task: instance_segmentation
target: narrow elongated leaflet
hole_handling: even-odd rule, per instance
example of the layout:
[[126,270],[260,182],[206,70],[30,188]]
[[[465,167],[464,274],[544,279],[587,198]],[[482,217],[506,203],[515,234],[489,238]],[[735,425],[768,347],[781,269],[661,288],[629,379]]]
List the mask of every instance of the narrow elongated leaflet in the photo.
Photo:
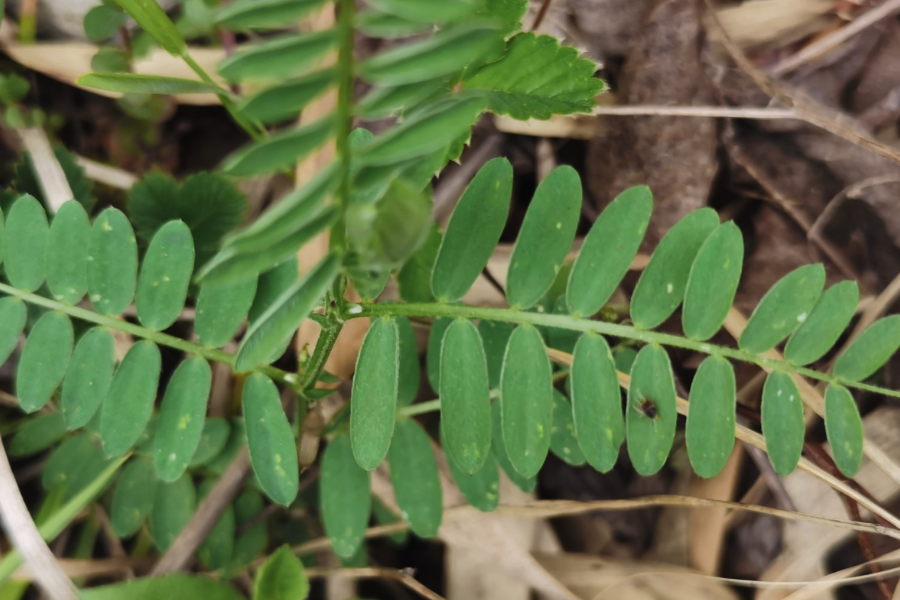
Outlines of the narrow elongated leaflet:
[[231,155],[222,167],[225,172],[236,177],[246,177],[274,171],[291,166],[324,143],[333,132],[336,122],[330,115],[310,124],[290,129],[253,143]]
[[785,359],[797,365],[806,365],[822,358],[833,346],[854,316],[859,299],[859,289],[855,281],[847,280],[834,285],[823,293],[805,321],[792,335],[785,348]]
[[741,274],[744,248],[741,232],[733,222],[729,221],[718,226],[702,245],[692,265],[685,293],[682,321],[685,333],[690,337],[699,340],[707,340],[718,331],[730,310]]
[[152,510],[158,484],[158,480],[150,461],[143,458],[135,458],[129,462],[120,475],[113,494],[110,516],[113,529],[117,536],[123,538],[129,537],[137,533]]
[[549,450],[551,430],[553,422],[552,377],[551,366],[541,334],[535,327],[519,326],[513,332],[509,340],[504,358],[500,388],[501,392],[502,424],[504,442],[510,461],[517,471],[526,478],[535,476],[543,464]]
[[667,351],[656,345],[647,345],[640,350],[632,367],[626,414],[626,432],[628,452],[636,471],[643,476],[651,475],[659,471],[665,463],[673,443],[677,418],[677,403],[672,370]]
[[24,329],[27,317],[27,309],[24,303],[21,299],[13,297],[0,298],[0,364],[4,364],[17,345],[18,339]]
[[644,237],[653,207],[652,195],[648,186],[636,186],[622,192],[608,205],[595,222],[585,240],[580,252],[573,265],[568,284],[566,297],[569,310],[573,315],[586,317],[595,314],[610,298],[629,268]]
[[101,408],[99,433],[103,441],[104,450],[109,457],[120,457],[135,444],[150,420],[155,399],[161,368],[161,356],[158,348],[153,342],[141,341],[131,347],[116,371],[106,398]]
[[95,414],[101,403],[106,398],[112,379],[115,366],[115,342],[109,330],[101,327],[94,327],[83,334],[76,344],[68,366],[61,390],[61,409],[69,429],[77,429],[86,425]]
[[90,235],[90,224],[87,214],[81,204],[73,199],[64,203],[54,217],[50,227],[47,251],[47,270],[46,274],[47,284],[55,300],[69,304],[74,304],[81,300],[87,292],[87,268],[88,242]]
[[736,400],[736,387],[733,369],[726,359],[710,355],[701,365],[697,371],[691,386],[689,410],[686,429],[686,442],[689,459],[696,473],[702,477],[709,478],[718,474],[724,467],[733,449],[735,436]]
[[[232,426],[227,420],[220,418],[209,418],[205,420],[199,443],[196,449],[189,465],[191,468],[208,465],[217,458],[226,446],[231,435]],[[243,437],[244,433],[242,427],[239,435],[234,438]]]
[[308,597],[310,590],[310,585],[302,563],[292,551],[289,545],[285,544],[267,558],[261,567],[255,573],[253,585],[253,600],[304,600]]
[[135,235],[131,225],[126,216],[118,209],[108,208],[97,217],[93,225],[89,242],[88,277],[88,287],[91,302],[98,312],[108,315],[118,315],[131,303],[135,293],[138,261]]
[[441,424],[449,455],[464,473],[471,475],[482,468],[490,450],[491,442],[491,415],[490,392],[486,359],[477,327],[469,320],[459,319],[449,326],[444,336],[441,352],[440,396],[441,400]]
[[241,571],[245,569],[264,549],[267,541],[266,522],[260,515],[264,507],[261,495],[252,488],[247,488],[238,498],[234,504],[236,525],[239,530],[247,530],[235,539],[232,555],[227,567],[223,571],[223,575],[234,578]]
[[138,318],[145,327],[156,330],[166,329],[178,318],[184,306],[193,269],[195,253],[191,231],[183,221],[170,221],[160,228],[151,241],[145,254],[138,280],[135,301]]
[[510,261],[507,279],[506,295],[511,306],[522,309],[530,308],[544,295],[551,286],[568,253],[571,249],[580,216],[582,193],[580,178],[577,172],[570,166],[560,166],[555,169],[541,182],[530,204],[516,242]]
[[377,9],[403,18],[430,24],[465,16],[473,11],[477,5],[473,2],[466,0],[450,0],[436,4],[423,5],[419,0],[372,0],[369,4]]
[[669,318],[683,301],[692,264],[700,248],[706,239],[719,224],[718,214],[712,209],[708,207],[693,211],[678,221],[663,237],[642,273],[631,299],[630,311],[633,322],[639,327],[646,329],[655,328]]
[[340,557],[348,558],[354,555],[360,547],[368,524],[371,508],[371,498],[369,474],[357,465],[353,455],[349,435],[338,435],[329,442],[324,451],[322,459],[319,489],[321,510],[325,529],[334,550]]
[[790,375],[779,371],[773,371],[768,375],[763,390],[761,409],[762,431],[766,440],[768,457],[776,473],[783,476],[790,474],[797,466],[802,452],[805,435],[805,425],[803,417],[803,406],[800,394],[796,384]]
[[307,317],[320,301],[340,270],[340,258],[334,254],[329,254],[305,276],[285,291],[252,325],[245,336],[239,348],[235,363],[235,372],[247,372],[276,358],[273,354],[276,350],[285,347],[285,340],[290,339],[303,319]]
[[825,270],[821,264],[809,264],[801,267],[784,276],[769,290],[756,307],[739,339],[739,345],[741,349],[758,354],[769,350],[788,336],[806,320],[822,292],[825,281]]
[[186,52],[186,42],[170,19],[155,0],[115,0],[138,24],[145,31],[165,50],[171,54],[179,56]]
[[307,13],[323,4],[325,0],[240,0],[220,8],[215,16],[215,24],[222,28],[242,30],[260,28],[276,28],[288,22],[296,22]]
[[447,462],[453,479],[458,486],[469,503],[482,512],[492,512],[499,503],[499,473],[496,460],[492,452],[489,452],[482,466],[475,472],[471,474],[464,472],[449,453],[446,437],[441,425],[441,439],[444,450],[448,458]]
[[111,92],[123,93],[172,95],[177,94],[209,94],[223,91],[214,85],[194,79],[188,79],[164,76],[127,73],[89,73],[78,78],[77,83],[83,86]]
[[848,389],[842,386],[831,384],[827,389],[825,396],[825,422],[827,436],[835,463],[843,474],[848,477],[855,477],[861,465],[864,441],[863,426],[856,402]]
[[302,72],[306,67],[333,47],[337,39],[336,29],[329,29],[321,31],[301,34],[290,33],[245,45],[232,55],[219,63],[218,70],[222,77],[233,82],[239,82],[250,79],[267,79],[282,80]]
[[66,315],[55,311],[45,313],[34,326],[26,342],[19,361],[15,384],[17,396],[20,402],[20,408],[26,412],[32,412],[41,408],[47,403],[62,380],[71,357],[74,343],[74,333],[72,323]]
[[175,371],[169,382],[161,405],[157,429],[153,444],[154,462],[157,472],[162,480],[171,482],[180,477],[188,466],[199,444],[203,429],[207,403],[211,386],[212,374],[208,362],[198,357],[191,357],[184,360]]
[[833,370],[834,375],[849,381],[859,381],[870,376],[883,366],[887,361],[900,347],[900,315],[891,315],[874,322],[859,335],[836,361]]
[[243,600],[244,596],[228,583],[203,576],[195,576],[180,574],[135,579],[127,582],[107,585],[79,591],[79,595],[84,600],[118,600],[125,598],[132,600],[152,600],[162,598],[176,598],[180,595],[185,598],[201,598],[205,600]]
[[255,295],[247,317],[251,324],[259,319],[278,299],[285,291],[298,281],[300,269],[297,257],[294,256],[270,270],[263,273],[259,277]]
[[577,439],[587,461],[598,471],[607,472],[615,465],[625,434],[625,420],[622,410],[622,398],[619,386],[616,367],[608,345],[603,337],[592,333],[588,333],[581,336],[575,346],[570,376],[574,426]]
[[266,375],[256,373],[248,377],[244,386],[243,408],[248,447],[253,468],[264,492],[277,503],[287,506],[293,501],[298,492],[299,472],[297,450],[292,430],[282,406],[276,386]]
[[573,466],[581,466],[585,464],[586,459],[579,445],[574,426],[572,404],[559,391],[554,389],[553,394],[553,422],[550,446],[551,452],[566,463]]
[[65,420],[62,414],[58,412],[41,414],[25,421],[9,442],[8,451],[9,456],[26,456],[34,454],[51,446],[61,439],[66,432]]
[[[204,568],[210,571],[215,571],[225,568],[231,559],[233,553],[237,527],[234,506],[228,506],[218,519],[197,550],[197,556]],[[217,481],[213,478],[205,478],[198,488],[198,505],[207,496]]]
[[45,464],[42,476],[42,482],[46,490],[63,489],[63,499],[68,500],[78,495],[81,491],[90,487],[92,483],[106,470],[110,463],[104,455],[99,443],[95,436],[87,434],[73,436],[68,438],[55,449]]
[[397,423],[389,454],[390,477],[393,484],[397,502],[412,531],[420,537],[429,538],[436,536],[441,525],[443,508],[441,487],[436,463],[428,435],[414,420],[404,419]]
[[447,227],[437,256],[432,274],[432,289],[436,298],[443,302],[454,302],[462,298],[482,271],[501,236],[508,215],[512,186],[512,166],[505,158],[495,158],[484,165],[472,180],[454,210]]
[[421,375],[421,369],[417,339],[409,318],[405,317],[396,317],[398,333],[399,348],[398,396],[397,401],[398,406],[409,406],[415,399],[419,390]]
[[14,202],[7,215],[5,232],[6,238],[6,246],[5,269],[7,278],[14,287],[29,292],[37,290],[45,280],[46,260],[49,229],[46,214],[42,205],[32,196],[24,195]]
[[421,247],[406,262],[397,275],[398,292],[403,300],[407,302],[433,302],[434,298],[431,288],[431,275],[442,239],[442,235],[435,224]]
[[502,411],[500,402],[494,402],[492,405],[492,424],[493,428],[492,437],[492,453],[498,464],[509,478],[518,488],[527,493],[535,490],[537,484],[537,477],[525,477],[519,474],[511,462],[503,439],[502,420]]
[[504,357],[509,338],[514,329],[514,325],[508,322],[481,320],[478,327],[482,341],[488,369],[490,388],[499,388]]
[[221,347],[231,340],[246,317],[254,298],[257,287],[257,279],[252,278],[241,282],[222,286],[210,285],[206,283],[201,284],[196,304],[195,331],[200,341],[206,346]]
[[445,77],[439,77],[433,79],[391,87],[382,87],[376,88],[366,94],[356,105],[357,114],[362,117],[370,119],[375,118],[385,118],[407,111],[433,96],[441,90],[449,90],[449,80]]
[[267,88],[247,98],[239,104],[239,110],[249,117],[265,124],[273,124],[287,119],[298,114],[303,108],[335,83],[337,78],[337,70],[333,68],[326,68],[298,78],[293,79],[272,87]]
[[153,505],[150,515],[150,531],[157,549],[161,552],[165,552],[172,544],[193,515],[196,507],[196,490],[189,475],[185,474],[173,483],[159,482],[153,500]]
[[365,337],[358,356],[351,395],[350,434],[354,457],[359,465],[367,471],[374,470],[386,456],[391,443],[397,403],[399,366],[399,336],[396,321],[389,317],[374,319]]
[[435,24],[413,21],[396,15],[375,10],[370,10],[359,13],[355,26],[369,37],[385,39],[398,39],[426,32],[433,29]]
[[443,338],[448,327],[454,322],[454,318],[444,317],[433,320],[429,333],[426,358],[426,372],[429,383],[435,393],[439,393],[440,387],[440,375],[441,353]]
[[3,211],[0,209],[0,263],[2,263],[6,256],[7,236],[5,223],[5,219],[3,215]]

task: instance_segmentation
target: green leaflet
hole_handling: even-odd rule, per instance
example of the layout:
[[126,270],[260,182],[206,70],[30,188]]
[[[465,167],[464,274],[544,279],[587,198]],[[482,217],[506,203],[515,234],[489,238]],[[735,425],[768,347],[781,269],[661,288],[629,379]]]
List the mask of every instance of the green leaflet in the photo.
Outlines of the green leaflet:
[[381,86],[393,86],[425,81],[460,71],[467,65],[486,56],[495,56],[502,51],[503,41],[495,25],[491,23],[474,23],[444,27],[433,35],[421,41],[403,44],[381,52],[363,62],[359,68],[360,75],[369,82]]
[[248,527],[250,522],[255,520],[256,524],[240,535],[234,540],[232,556],[227,566],[222,573],[223,577],[235,578],[254,559],[263,551],[267,542],[266,524],[265,520],[260,518],[260,514],[263,509],[263,501],[261,495],[253,489],[245,489],[234,504],[235,519],[238,530]]
[[240,82],[250,79],[263,79],[282,80],[300,73],[308,66],[331,49],[336,44],[337,36],[335,29],[300,34],[290,33],[245,45],[231,56],[219,63],[218,71],[225,79],[234,82]]
[[126,73],[89,73],[78,78],[77,83],[82,86],[112,92],[128,94],[158,94],[163,95],[186,94],[205,94],[221,92],[216,86],[197,80],[163,76]]
[[156,470],[162,480],[169,482],[176,480],[187,468],[197,448],[203,431],[206,408],[212,381],[212,374],[208,363],[204,359],[197,357],[189,357],[180,364],[170,379],[161,405],[157,430],[153,443],[153,451]]
[[750,318],[739,340],[739,347],[746,351],[757,354],[768,351],[798,328],[806,319],[821,295],[825,280],[825,270],[821,264],[809,264],[801,267],[784,276],[762,298]]
[[435,223],[422,245],[406,262],[397,275],[397,282],[400,296],[404,301],[414,303],[422,303],[433,302],[434,298],[431,288],[431,275],[442,240],[442,234]]
[[150,529],[155,545],[160,552],[165,552],[172,544],[193,515],[196,507],[196,491],[189,475],[185,474],[173,483],[159,482],[153,500],[153,505],[150,515]]
[[278,28],[287,23],[295,22],[324,3],[324,0],[239,0],[223,7],[217,12],[215,19],[216,26],[226,29],[243,30],[261,28]]
[[[230,437],[232,427],[227,420],[220,418],[209,418],[205,420],[200,440],[189,465],[192,468],[202,466],[206,466],[219,456],[225,447]],[[241,430],[240,436],[235,436],[243,438],[243,430]]]
[[319,488],[320,504],[325,530],[337,555],[344,558],[348,558],[354,555],[361,546],[371,511],[371,499],[369,473],[357,465],[354,458],[349,436],[339,434],[327,444],[322,458]]
[[682,317],[683,328],[687,336],[699,340],[707,340],[717,332],[723,323],[732,305],[741,274],[744,247],[741,232],[733,222],[729,221],[718,226],[702,245],[692,266],[686,289]]
[[520,22],[527,12],[528,6],[528,0],[490,0],[477,10],[476,14],[480,16],[486,17],[502,24],[502,32],[507,35],[516,31],[522,27]]
[[299,262],[296,256],[294,256],[270,270],[263,273],[259,277],[255,296],[247,317],[251,324],[258,320],[278,299],[285,291],[298,281],[300,271]]
[[66,431],[65,419],[60,412],[37,415],[33,418],[28,419],[9,442],[8,449],[8,454],[14,457],[31,455],[46,449],[53,445],[62,438]]
[[433,79],[389,87],[378,87],[372,90],[363,97],[355,107],[356,113],[361,117],[369,119],[384,118],[406,112],[439,93],[449,91],[448,77],[438,77]]
[[190,229],[183,221],[171,221],[158,230],[146,251],[138,280],[135,301],[138,317],[142,325],[150,329],[161,330],[168,328],[178,317],[183,309],[194,265],[194,247]]
[[43,487],[48,491],[64,488],[63,498],[70,499],[89,486],[110,465],[93,435],[82,434],[67,438],[54,450],[45,464],[42,476]]
[[622,192],[604,210],[595,222],[584,241],[580,252],[573,265],[568,282],[566,298],[569,310],[574,316],[587,317],[593,315],[607,302],[628,270],[644,237],[653,207],[652,194],[647,186],[636,186]]
[[471,475],[483,468],[491,446],[491,404],[487,364],[478,328],[470,320],[458,319],[449,326],[443,338],[440,367],[441,426],[449,456],[464,473]]
[[94,327],[84,333],[75,346],[62,384],[60,405],[69,429],[77,429],[83,427],[92,419],[101,403],[105,399],[111,383],[115,366],[115,345],[113,337],[109,330],[99,327]]
[[79,202],[71,200],[64,203],[54,217],[49,230],[46,276],[48,286],[55,300],[69,304],[75,304],[83,298],[87,291],[87,270],[88,242],[90,235],[90,225],[87,214]]
[[394,39],[407,37],[433,30],[433,24],[414,21],[392,14],[373,10],[359,12],[356,22],[356,26],[358,30],[373,38]]
[[665,234],[642,273],[632,296],[630,308],[632,319],[637,326],[646,329],[652,329],[658,326],[671,316],[683,300],[692,264],[703,243],[719,224],[719,217],[712,208],[701,208],[690,213],[681,219]]
[[138,439],[150,420],[156,395],[161,366],[161,358],[159,349],[153,342],[142,341],[133,345],[128,351],[115,373],[106,399],[101,407],[99,432],[107,456],[113,458],[120,456],[130,449]]
[[287,506],[293,501],[298,492],[299,472],[297,449],[293,433],[282,406],[276,386],[266,375],[256,373],[247,378],[244,387],[243,407],[248,447],[253,468],[264,492],[277,503]]
[[554,389],[553,394],[553,424],[551,432],[550,451],[559,458],[568,464],[577,467],[585,464],[586,459],[580,447],[576,434],[573,419],[573,411],[571,403],[558,391]]
[[[231,559],[234,549],[237,524],[234,506],[228,506],[207,535],[197,551],[197,555],[206,570],[215,571],[225,568]],[[210,478],[204,480],[198,490],[198,494],[201,502],[213,487],[217,480]]]
[[499,240],[506,223],[512,191],[512,167],[506,158],[495,158],[484,165],[472,180],[454,210],[449,222],[435,262],[432,274],[432,289],[435,297],[441,302],[454,302],[462,298],[483,270]]
[[504,356],[509,338],[514,329],[514,325],[509,322],[481,320],[478,327],[482,341],[488,370],[490,389],[499,388]]
[[762,431],[766,440],[768,457],[776,473],[783,476],[790,474],[796,467],[802,453],[805,434],[805,428],[802,399],[796,384],[789,374],[773,370],[767,377],[763,391],[761,409]]
[[387,317],[373,320],[362,344],[357,360],[351,395],[350,436],[354,456],[359,466],[368,471],[375,470],[387,454],[393,433],[398,391],[399,361],[399,336],[396,321]]
[[88,275],[88,286],[91,302],[98,312],[107,315],[119,315],[131,302],[135,292],[138,262],[135,234],[126,216],[116,208],[107,208],[95,219],[89,242]]
[[631,370],[631,379],[626,412],[626,432],[628,452],[636,471],[641,475],[648,476],[656,473],[663,467],[673,444],[677,418],[677,402],[671,365],[666,351],[657,345],[647,345],[640,350]]
[[32,196],[24,195],[14,202],[7,216],[5,229],[6,243],[5,272],[12,286],[22,290],[32,292],[38,289],[44,281],[49,228],[43,206]]
[[180,56],[186,52],[186,42],[175,26],[155,0],[115,0],[138,24],[145,31],[165,50],[173,55]]
[[[7,236],[5,224],[5,220],[3,216],[2,212],[4,211],[0,210],[0,264],[6,256]],[[2,21],[2,17],[0,17],[0,21]]]
[[625,420],[622,411],[622,397],[619,388],[617,372],[610,350],[604,338],[595,334],[588,333],[581,336],[574,349],[570,376],[574,426],[578,441],[586,460],[598,471],[609,472],[616,463],[621,445],[625,436]]
[[440,389],[440,377],[441,349],[444,335],[448,327],[454,322],[454,318],[442,317],[434,320],[430,328],[426,358],[426,373],[430,386],[437,394]]
[[289,546],[285,544],[272,554],[257,571],[254,577],[253,588],[253,600],[304,600],[309,596],[310,586],[302,563],[294,554]]
[[443,511],[441,485],[436,463],[428,435],[414,420],[404,419],[397,423],[388,456],[391,480],[393,484],[397,502],[405,519],[414,533],[423,538],[436,537],[441,524]]
[[446,437],[443,433],[442,425],[442,443],[447,457],[447,461],[452,477],[469,503],[477,509],[483,512],[492,512],[497,506],[499,502],[499,473],[496,460],[493,455],[489,453],[481,467],[475,472],[471,474],[464,472],[453,459],[448,450]]
[[264,124],[272,124],[295,117],[306,105],[321,94],[335,83],[337,76],[336,68],[326,68],[302,77],[288,81],[272,87],[267,88],[243,100],[239,105],[239,110],[247,116]]
[[860,468],[862,459],[864,440],[863,425],[856,402],[848,389],[842,386],[831,384],[827,389],[825,395],[825,422],[827,435],[835,463],[843,474],[848,477],[854,477]]
[[492,452],[497,462],[509,478],[518,488],[527,493],[534,491],[537,485],[537,481],[536,477],[524,477],[520,475],[510,461],[508,453],[503,439],[501,402],[494,402],[492,405],[492,423],[493,427],[492,438]]
[[20,408],[26,412],[33,412],[41,408],[48,402],[65,375],[74,344],[74,333],[72,323],[66,315],[56,311],[45,313],[34,326],[26,342],[19,361],[15,384],[16,394],[20,402]]
[[603,81],[593,76],[598,66],[593,61],[579,57],[578,49],[561,45],[555,37],[530,33],[523,33],[515,36],[508,42],[506,54],[499,60],[489,63],[468,76],[463,85],[466,90],[483,90],[486,94],[492,112],[509,115],[518,120],[538,119],[547,120],[554,114],[589,113],[596,104],[594,97],[605,89]]
[[535,476],[543,464],[549,449],[553,421],[552,378],[551,367],[542,336],[536,328],[528,326],[519,326],[513,332],[509,339],[504,359],[501,377],[501,398],[503,439],[510,461],[517,471],[527,478]]
[[703,361],[696,373],[691,386],[689,409],[686,430],[686,441],[689,460],[696,473],[705,478],[713,477],[721,472],[728,460],[734,446],[736,409],[736,388],[734,372],[730,364],[726,359],[711,355]]
[[21,299],[13,297],[0,298],[0,364],[5,363],[16,346],[19,337],[23,332],[27,317],[27,307]]
[[120,600],[124,598],[131,600],[157,600],[161,599],[174,600],[202,599],[207,600],[243,600],[244,596],[227,583],[204,576],[176,574],[157,577],[149,577],[79,591],[79,595],[84,600]]
[[334,254],[330,254],[300,280],[285,291],[272,306],[255,321],[246,334],[238,351],[234,367],[236,372],[247,372],[276,358],[273,354],[277,350],[286,346],[285,341],[291,338],[301,322],[320,301],[340,270],[340,258]]
[[123,12],[111,6],[102,5],[98,5],[89,10],[84,16],[83,24],[86,37],[96,43],[105,42],[115,34],[127,21],[127,15]]
[[860,381],[870,376],[883,366],[887,361],[900,347],[900,315],[892,315],[875,321],[860,334],[838,358],[833,369],[834,375],[849,381]]
[[229,156],[222,168],[225,173],[237,177],[245,177],[278,171],[290,167],[302,158],[323,144],[332,134],[336,124],[335,119],[329,116],[307,125],[290,129],[255,142]]
[[205,282],[201,284],[196,306],[195,331],[201,343],[211,347],[221,347],[231,340],[246,317],[255,295],[257,287],[257,279],[251,278],[241,282],[220,286],[211,285]]
[[561,166],[553,170],[540,184],[529,206],[511,257],[508,271],[506,292],[509,303],[513,308],[530,309],[549,289],[572,246],[580,216],[582,197],[581,181],[578,174],[571,166]]
[[476,3],[469,0],[449,0],[445,2],[424,4],[419,0],[372,0],[368,3],[377,9],[403,18],[430,24],[458,18],[468,15],[474,10]]
[[130,461],[121,474],[114,490],[110,512],[110,518],[114,532],[118,537],[127,538],[137,533],[152,510],[158,484],[158,480],[153,468],[149,461],[142,458],[137,458]]
[[834,285],[823,293],[804,322],[789,339],[784,352],[785,359],[797,365],[806,365],[822,358],[833,346],[853,318],[859,299],[859,290],[856,282],[847,280]]
[[417,396],[420,384],[421,374],[418,345],[415,333],[409,318],[405,317],[396,317],[398,331],[399,347],[399,362],[397,404],[402,407],[412,404]]

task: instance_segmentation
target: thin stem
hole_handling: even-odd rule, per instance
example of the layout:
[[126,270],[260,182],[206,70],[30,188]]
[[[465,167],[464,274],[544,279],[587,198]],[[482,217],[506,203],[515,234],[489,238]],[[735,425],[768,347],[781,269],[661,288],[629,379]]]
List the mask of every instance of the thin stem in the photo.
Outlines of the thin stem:
[[576,331],[595,333],[653,344],[686,349],[709,355],[755,364],[763,368],[798,374],[807,378],[893,397],[900,398],[900,390],[892,390],[868,384],[850,381],[833,375],[794,365],[784,361],[764,357],[738,349],[725,347],[664,333],[642,330],[631,326],[579,318],[567,315],[528,312],[506,308],[492,308],[453,304],[423,303],[419,304],[379,303],[359,305],[347,311],[345,318],[375,317],[380,316],[438,317],[480,319],[558,328]]
[[339,0],[338,5],[338,20],[337,27],[339,39],[339,49],[337,69],[338,73],[338,92],[337,111],[338,127],[336,141],[336,149],[341,171],[341,180],[336,196],[341,212],[341,218],[333,228],[330,240],[331,248],[342,249],[345,241],[345,226],[344,213],[349,200],[351,187],[351,160],[350,137],[353,115],[352,111],[354,74],[354,34],[355,0]]
[[441,403],[440,399],[436,399],[419,403],[401,408],[398,412],[398,414],[406,417],[410,417],[440,410]]
[[300,390],[306,390],[312,388],[323,370],[326,362],[333,349],[337,339],[343,327],[343,320],[337,318],[333,313],[329,313],[327,324],[323,327],[316,344],[314,351],[307,364],[300,383]]

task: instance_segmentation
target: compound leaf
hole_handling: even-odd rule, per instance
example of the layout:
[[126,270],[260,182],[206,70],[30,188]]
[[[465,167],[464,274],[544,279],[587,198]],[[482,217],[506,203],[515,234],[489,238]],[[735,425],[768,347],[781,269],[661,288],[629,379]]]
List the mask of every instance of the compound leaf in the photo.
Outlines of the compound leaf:
[[251,278],[244,281],[222,286],[209,285],[205,282],[201,284],[196,304],[195,332],[202,344],[213,347],[221,347],[231,340],[246,317],[255,297],[258,279]]
[[731,307],[740,278],[741,273],[744,247],[741,232],[735,224],[730,221],[718,226],[705,241],[698,252],[690,272],[685,295],[682,319],[684,330],[689,337],[699,340],[707,340],[717,332],[723,323]]
[[847,388],[837,385],[829,385],[825,394],[825,422],[827,436],[835,463],[843,474],[848,477],[854,477],[860,468],[862,459],[864,439],[863,426],[857,405],[852,395]]
[[335,553],[344,558],[352,557],[360,547],[367,527],[371,510],[371,498],[369,473],[360,467],[354,458],[349,435],[338,435],[327,444],[322,458],[319,491],[320,495],[320,504],[325,530],[331,542]]
[[7,215],[5,231],[6,239],[6,250],[5,267],[6,275],[12,285],[19,289],[30,292],[37,290],[45,280],[49,227],[43,206],[32,196],[24,195],[14,202]]
[[480,320],[479,325],[479,332],[482,339],[488,370],[490,388],[494,389],[500,386],[501,375],[504,357],[509,338],[514,329],[514,324],[507,322],[500,321]]
[[45,313],[36,323],[27,339],[20,358],[16,378],[16,394],[20,402],[20,408],[26,412],[33,412],[41,408],[48,402],[65,375],[72,353],[74,342],[74,333],[72,323],[66,315],[55,311]]
[[131,303],[135,293],[138,264],[137,248],[134,232],[126,216],[116,208],[107,208],[96,218],[91,232],[89,244],[88,275],[88,286],[91,302],[98,312],[108,315],[118,315]]
[[723,469],[733,449],[735,436],[736,400],[736,386],[734,373],[730,363],[725,358],[710,356],[702,362],[691,384],[689,410],[686,429],[686,442],[689,459],[696,473],[705,478],[714,477]]
[[148,423],[152,414],[161,368],[161,358],[159,349],[153,342],[141,341],[131,347],[120,364],[113,377],[107,396],[101,408],[99,433],[107,456],[113,458],[120,456],[132,447],[138,440]]
[[142,458],[136,458],[128,463],[119,478],[114,490],[110,512],[110,518],[114,532],[118,537],[125,538],[132,536],[138,531],[152,511],[158,483],[158,479],[150,462]]
[[277,503],[287,506],[292,502],[298,493],[299,473],[297,450],[292,430],[282,406],[276,386],[267,376],[257,373],[247,378],[244,386],[243,403],[244,420],[246,427],[247,443],[253,468],[264,492]]
[[47,269],[46,274],[47,284],[54,298],[58,301],[69,304],[75,304],[83,298],[87,291],[88,242],[90,235],[90,224],[86,211],[79,202],[71,200],[64,203],[54,217],[50,226],[47,250]]
[[431,275],[442,240],[442,235],[438,227],[434,225],[422,245],[409,259],[399,272],[397,276],[398,291],[404,301],[412,303],[422,303],[433,302],[434,298],[431,288]]
[[[228,420],[220,418],[206,418],[198,445],[191,459],[189,467],[193,468],[207,465],[217,458],[226,446],[232,433],[232,427]],[[235,439],[244,438],[243,428],[238,435],[234,435]],[[243,439],[239,440],[243,443]]]
[[836,361],[833,370],[834,375],[849,381],[860,381],[870,376],[883,366],[887,361],[900,347],[900,315],[892,315],[878,320],[873,323],[862,332]]
[[836,284],[825,291],[820,297],[806,319],[788,340],[784,355],[786,360],[798,365],[806,365],[822,358],[833,346],[854,316],[859,299],[859,290],[856,282],[847,280]]
[[83,334],[76,345],[72,355],[62,384],[60,405],[69,429],[77,429],[86,425],[93,417],[107,395],[112,379],[115,367],[115,344],[111,331],[100,327],[94,327]]
[[183,221],[171,221],[158,230],[154,236],[146,252],[138,280],[135,301],[138,318],[145,327],[156,330],[166,329],[178,318],[184,306],[193,269],[195,253],[191,231]]
[[776,473],[783,476],[790,474],[797,466],[802,452],[805,435],[805,425],[803,415],[803,406],[800,393],[796,384],[789,374],[773,370],[768,376],[763,389],[761,411],[762,431],[766,440],[768,457]]
[[628,452],[636,471],[641,475],[648,476],[658,472],[664,465],[673,444],[677,418],[677,402],[671,365],[667,352],[657,345],[647,345],[640,350],[632,366],[626,413],[626,433]]
[[212,373],[209,365],[204,359],[197,357],[189,357],[180,364],[169,381],[160,409],[156,432],[153,442],[154,465],[161,479],[168,482],[178,479],[188,466],[199,444],[203,432],[206,409],[212,381]]
[[581,336],[575,346],[570,376],[574,426],[577,439],[586,460],[598,471],[609,472],[616,463],[621,445],[625,436],[625,420],[622,410],[622,398],[619,386],[616,367],[608,345],[603,337],[592,333],[588,333]]
[[443,510],[441,484],[429,436],[414,420],[404,419],[397,423],[388,456],[391,480],[393,484],[397,501],[405,520],[409,523],[411,530],[420,537],[429,538],[436,536],[441,524]]

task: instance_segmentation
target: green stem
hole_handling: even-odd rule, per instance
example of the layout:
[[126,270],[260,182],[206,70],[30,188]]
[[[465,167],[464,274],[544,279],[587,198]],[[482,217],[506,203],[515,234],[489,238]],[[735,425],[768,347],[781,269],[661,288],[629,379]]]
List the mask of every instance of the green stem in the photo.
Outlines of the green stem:
[[349,201],[351,186],[351,160],[350,137],[353,115],[354,53],[354,38],[355,0],[339,0],[338,5],[338,20],[337,24],[339,49],[337,69],[338,75],[338,91],[337,110],[338,128],[336,136],[336,149],[341,171],[341,180],[336,196],[341,212],[341,217],[332,230],[330,244],[333,249],[343,249],[346,235],[344,214]]
[[191,57],[189,53],[185,52],[180,56],[185,62],[200,78],[204,82],[216,87],[217,91],[216,94],[220,101],[235,121],[239,125],[255,140],[260,140],[266,135],[266,131],[261,126],[250,121],[240,110],[231,98],[229,91],[219,86],[199,64]]
[[567,315],[527,312],[513,309],[481,307],[457,304],[429,303],[412,304],[390,303],[361,304],[350,308],[344,316],[348,319],[352,318],[386,316],[429,317],[441,317],[479,319],[549,327],[584,332],[592,332],[603,335],[629,339],[646,343],[686,349],[709,355],[755,364],[763,368],[792,373],[811,379],[893,397],[900,398],[900,391],[848,380],[783,361],[764,357],[738,349],[720,346],[665,333],[642,330],[632,326],[578,318]]
[[339,319],[331,312],[328,316],[328,323],[323,327],[316,344],[314,351],[307,364],[300,383],[300,390],[306,390],[312,388],[315,384],[324,367],[327,360],[332,351],[343,326],[343,320]]
[[[213,348],[204,346],[167,334],[142,327],[117,318],[97,313],[77,306],[67,305],[33,293],[23,291],[0,282],[0,292],[20,299],[31,304],[62,312],[74,318],[127,333],[143,339],[212,361],[234,366],[235,355]],[[257,370],[293,389],[298,389],[297,375],[283,371],[271,366],[263,366]]]
[[398,414],[407,417],[423,414],[440,410],[441,403],[440,399],[436,399],[428,401],[414,404],[402,408],[398,410]]

